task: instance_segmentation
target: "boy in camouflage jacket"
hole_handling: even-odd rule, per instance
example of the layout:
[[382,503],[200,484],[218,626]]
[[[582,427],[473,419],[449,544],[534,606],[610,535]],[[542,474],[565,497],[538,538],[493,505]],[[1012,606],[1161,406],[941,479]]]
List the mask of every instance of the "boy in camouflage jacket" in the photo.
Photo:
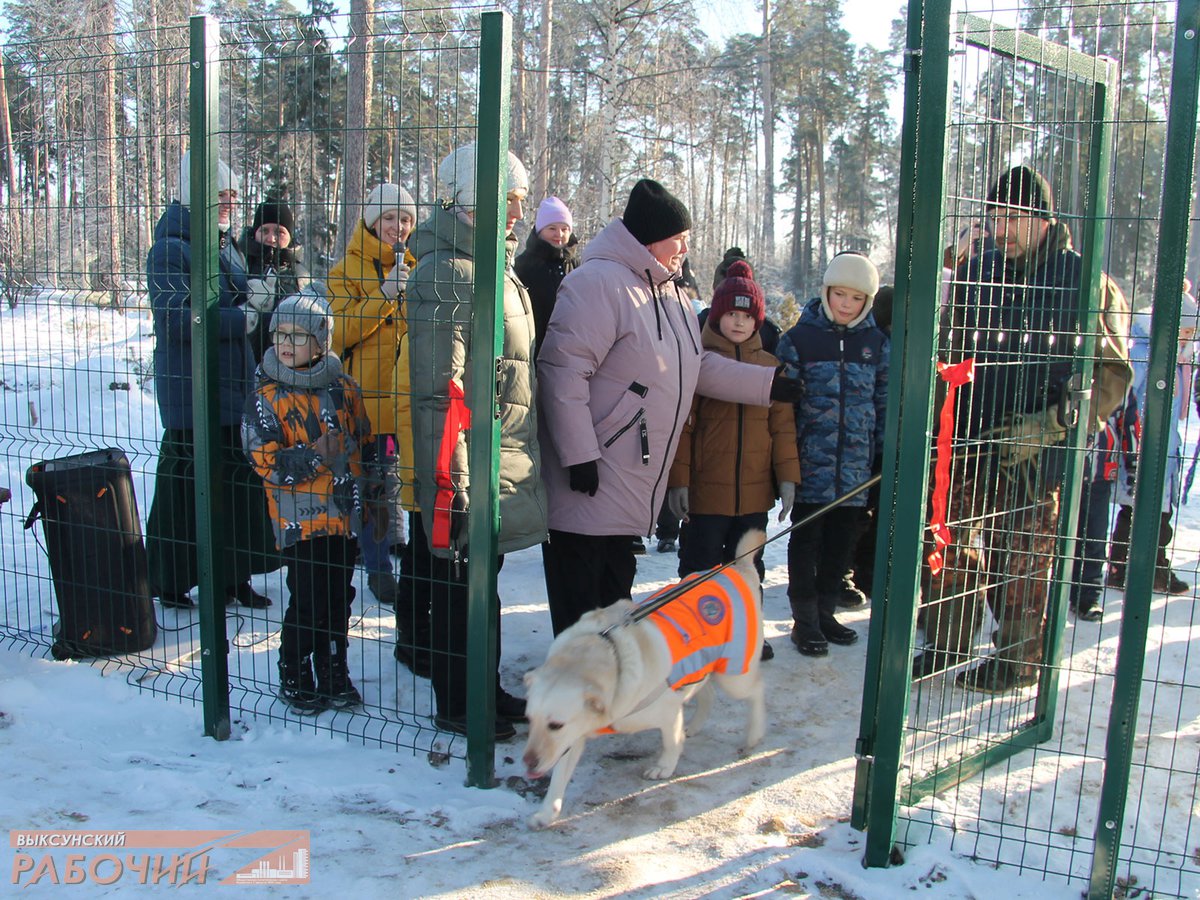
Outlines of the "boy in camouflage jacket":
[[329,307],[315,285],[282,301],[275,311],[271,324],[272,343],[256,373],[257,387],[242,418],[243,442],[251,461],[264,482],[278,546],[288,564],[287,583],[290,597],[281,633],[279,696],[301,715],[358,705],[362,699],[350,679],[347,661],[348,627],[356,544],[360,524],[381,533],[387,529],[386,505],[378,498],[370,504],[371,518],[364,511],[368,505],[363,495],[364,453],[374,446],[360,388],[343,370],[338,356],[331,352],[333,320]]

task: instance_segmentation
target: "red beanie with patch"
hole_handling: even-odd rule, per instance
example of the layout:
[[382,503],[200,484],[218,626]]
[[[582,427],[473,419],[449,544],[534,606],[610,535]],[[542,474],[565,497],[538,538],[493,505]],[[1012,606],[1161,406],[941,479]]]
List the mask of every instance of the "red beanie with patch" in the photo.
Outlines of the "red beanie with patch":
[[722,316],[731,311],[738,310],[745,312],[754,318],[756,331],[762,324],[765,317],[765,301],[762,289],[754,279],[750,265],[743,260],[736,260],[729,266],[724,279],[715,290],[709,315],[715,327]]

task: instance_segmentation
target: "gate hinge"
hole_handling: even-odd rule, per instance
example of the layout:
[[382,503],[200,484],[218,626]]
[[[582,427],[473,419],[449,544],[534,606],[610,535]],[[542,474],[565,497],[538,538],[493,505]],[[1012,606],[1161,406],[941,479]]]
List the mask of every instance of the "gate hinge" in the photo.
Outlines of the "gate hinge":
[[921,48],[906,48],[903,54],[903,69],[907,72],[917,72],[922,52]]
[[855,751],[855,758],[872,763],[874,762],[872,742],[866,738],[861,737],[856,740]]
[[498,421],[501,419],[502,395],[503,358],[495,358],[495,406],[494,419]]

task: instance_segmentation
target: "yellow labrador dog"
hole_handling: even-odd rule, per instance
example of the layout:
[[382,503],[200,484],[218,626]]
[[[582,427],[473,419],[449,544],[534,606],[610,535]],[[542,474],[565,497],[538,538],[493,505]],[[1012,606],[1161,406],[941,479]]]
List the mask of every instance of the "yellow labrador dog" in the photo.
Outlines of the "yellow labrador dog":
[[[752,558],[766,538],[761,530],[744,535],[736,549],[737,563],[711,577],[700,572],[679,583],[697,582],[678,597],[636,622],[632,615],[637,607],[628,599],[589,613],[555,639],[544,664],[526,675],[529,734],[523,757],[529,776],[538,779],[553,770],[548,791],[540,810],[529,819],[532,827],[547,827],[559,818],[566,788],[590,736],[659,729],[663,744],[661,755],[643,774],[650,779],[667,779],[674,773],[684,745],[684,705],[695,696],[698,701],[687,731],[694,734],[707,716],[712,700],[711,676],[729,696],[747,701],[748,715],[741,753],[759,744],[765,733],[765,701],[758,661],[763,643],[760,586]],[[643,601],[651,605],[658,594]]]

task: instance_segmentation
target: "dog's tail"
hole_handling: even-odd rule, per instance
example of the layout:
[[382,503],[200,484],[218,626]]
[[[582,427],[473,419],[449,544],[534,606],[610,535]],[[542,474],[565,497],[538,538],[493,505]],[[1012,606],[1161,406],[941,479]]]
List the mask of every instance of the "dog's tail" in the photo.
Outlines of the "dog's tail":
[[737,561],[736,566],[748,583],[757,583],[758,575],[755,566],[755,557],[764,545],[766,538],[766,532],[760,529],[752,529],[744,534],[739,540],[735,549],[734,557]]

